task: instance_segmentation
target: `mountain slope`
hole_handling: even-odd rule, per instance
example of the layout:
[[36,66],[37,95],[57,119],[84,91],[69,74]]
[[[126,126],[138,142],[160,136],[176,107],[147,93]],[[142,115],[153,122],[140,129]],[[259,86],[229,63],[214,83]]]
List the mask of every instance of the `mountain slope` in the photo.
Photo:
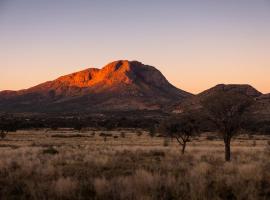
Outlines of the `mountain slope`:
[[270,94],[264,94],[257,98],[256,108],[255,106],[254,111],[254,113],[257,114],[263,115],[268,118],[270,119]]
[[156,68],[134,61],[121,60],[110,63],[101,69],[93,68],[88,69],[61,77],[53,81],[50,81],[25,90],[17,91],[4,91],[0,93],[0,111],[25,112],[74,112],[81,111],[88,112],[110,110],[142,110],[140,109],[155,110],[160,109],[166,105],[177,101],[181,101],[186,98],[192,96],[191,94],[181,90],[171,85],[161,73]]
[[180,113],[186,110],[199,109],[202,107],[201,102],[210,96],[218,94],[220,92],[228,92],[232,93],[245,95],[249,97],[255,98],[259,98],[262,94],[254,88],[252,86],[243,84],[244,85],[238,84],[227,84],[229,85],[223,84],[219,84],[199,94],[186,99],[174,105],[170,108],[171,111],[175,113]]

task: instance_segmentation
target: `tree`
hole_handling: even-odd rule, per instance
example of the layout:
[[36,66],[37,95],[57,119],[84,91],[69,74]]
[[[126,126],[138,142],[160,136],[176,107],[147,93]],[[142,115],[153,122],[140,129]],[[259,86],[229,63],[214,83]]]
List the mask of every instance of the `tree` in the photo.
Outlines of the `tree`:
[[184,113],[180,115],[172,117],[168,119],[161,123],[159,130],[161,132],[166,136],[176,139],[180,146],[182,146],[182,150],[181,151],[183,155],[185,152],[186,147],[187,143],[191,141],[191,138],[199,133],[199,121],[196,116],[190,113]]
[[18,127],[17,121],[11,116],[7,115],[5,116],[1,116],[0,119],[0,136],[2,140],[6,137],[9,132],[16,132]]
[[149,136],[153,138],[155,136],[158,129],[156,124],[154,124],[148,128],[149,130],[148,135],[149,133]]
[[222,134],[225,146],[225,160],[230,162],[231,158],[231,145],[230,147],[232,137],[236,135],[240,130],[244,121],[244,115],[253,102],[252,98],[245,95],[233,92],[229,92],[222,91],[208,97],[201,102],[206,111],[208,118],[215,126],[218,131]]
[[111,131],[119,127],[119,123],[115,120],[111,119],[113,120],[107,120],[103,123],[105,124],[103,125],[106,130],[107,131]]
[[73,123],[73,127],[75,131],[76,130],[79,132],[81,132],[84,126],[83,122],[82,122],[81,118],[76,118]]

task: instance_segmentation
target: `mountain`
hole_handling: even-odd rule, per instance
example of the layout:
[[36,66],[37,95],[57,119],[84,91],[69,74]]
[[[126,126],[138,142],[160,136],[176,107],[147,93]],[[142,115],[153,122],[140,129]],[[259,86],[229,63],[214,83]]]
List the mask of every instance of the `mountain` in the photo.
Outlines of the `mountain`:
[[264,94],[257,98],[256,108],[255,106],[254,111],[254,113],[256,114],[265,115],[263,116],[270,119],[270,94]]
[[[201,93],[193,96],[175,104],[169,107],[166,111],[178,114],[178,113],[187,112],[198,111],[198,114],[202,115],[206,114],[202,106],[202,102],[211,96],[215,96],[224,93],[222,92],[227,92],[231,95],[240,95],[238,94],[244,95],[248,98],[253,98],[254,102],[247,111],[246,119],[245,128],[250,131],[254,132],[269,133],[270,127],[270,94],[263,94],[258,91],[250,85],[240,85],[232,84],[228,85],[220,84]],[[206,121],[201,121],[201,125],[203,130],[211,130],[212,125]]]
[[219,84],[197,95],[195,95],[180,102],[176,104],[169,108],[172,112],[176,113],[180,113],[186,110],[200,109],[202,107],[201,102],[210,96],[218,94],[220,92],[228,92],[232,93],[245,95],[249,97],[251,97],[255,99],[261,97],[263,93],[261,93],[251,86],[250,85],[240,84]]
[[263,100],[270,100],[270,92],[269,94],[265,94],[261,95],[258,99]]
[[17,91],[4,91],[0,92],[0,112],[84,112],[107,111],[147,110],[158,110],[169,104],[180,101],[192,96],[191,94],[175,87],[168,82],[161,72],[151,66],[135,61],[120,60],[110,63],[101,69],[91,68],[78,72],[63,76],[53,81],[49,81],[25,90]]

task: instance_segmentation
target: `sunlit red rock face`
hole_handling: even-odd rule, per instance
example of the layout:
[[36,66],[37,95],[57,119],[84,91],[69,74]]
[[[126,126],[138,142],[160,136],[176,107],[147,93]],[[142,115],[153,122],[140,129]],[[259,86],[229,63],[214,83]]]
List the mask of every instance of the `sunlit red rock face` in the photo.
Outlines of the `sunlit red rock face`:
[[180,101],[192,95],[176,88],[170,84],[162,74],[155,68],[136,61],[121,60],[113,62],[100,69],[92,68],[61,77],[55,80],[44,83],[26,90],[16,92],[6,91],[0,93],[0,111],[6,109],[28,111],[44,111],[49,110],[62,111],[87,110],[85,111],[102,110],[117,110],[150,109],[150,110],[161,109],[162,107],[175,101]]

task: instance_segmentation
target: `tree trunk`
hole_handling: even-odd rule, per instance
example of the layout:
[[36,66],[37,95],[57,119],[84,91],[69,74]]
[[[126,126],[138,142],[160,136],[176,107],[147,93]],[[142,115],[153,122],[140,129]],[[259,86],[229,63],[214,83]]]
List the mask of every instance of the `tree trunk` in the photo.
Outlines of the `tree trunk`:
[[230,143],[231,139],[229,137],[224,140],[225,144],[225,161],[229,162],[230,160],[231,162],[231,154]]
[[183,142],[182,149],[182,154],[184,154],[185,153],[186,143],[187,142]]

